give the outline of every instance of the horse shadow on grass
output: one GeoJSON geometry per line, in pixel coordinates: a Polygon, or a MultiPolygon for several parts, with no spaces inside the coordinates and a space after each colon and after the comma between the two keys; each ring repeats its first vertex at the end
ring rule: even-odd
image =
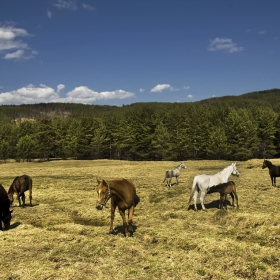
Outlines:
{"type": "Polygon", "coordinates": [[[12,205],[12,208],[23,208],[34,207],[39,206],[39,203],[35,204],[31,204],[33,205],[27,204],[23,205],[25,206],[21,205],[22,206],[18,205],[12,205]]]}
{"type": "MultiPolygon", "coordinates": [[[[208,203],[203,204],[205,205],[206,210],[209,209],[219,209],[220,200],[215,200],[208,203]]],[[[202,210],[201,204],[199,204],[201,203],[197,204],[197,208],[198,210],[202,210]]],[[[188,210],[194,210],[194,206],[193,204],[189,206],[188,210]]],[[[231,206],[230,200],[229,202],[228,200],[225,202],[227,206],[231,206]]]]}
{"type": "Polygon", "coordinates": [[[20,224],[21,226],[21,223],[20,222],[16,222],[10,225],[10,230],[13,229],[17,228],[20,224]]]}
{"type": "MultiPolygon", "coordinates": [[[[115,236],[119,234],[124,234],[124,227],[122,226],[116,226],[113,230],[112,232],[108,233],[109,234],[115,235],[115,236]]],[[[132,225],[132,230],[133,228],[132,232],[128,232],[128,236],[133,237],[133,235],[136,231],[137,230],[137,226],[136,225],[132,225]]]]}

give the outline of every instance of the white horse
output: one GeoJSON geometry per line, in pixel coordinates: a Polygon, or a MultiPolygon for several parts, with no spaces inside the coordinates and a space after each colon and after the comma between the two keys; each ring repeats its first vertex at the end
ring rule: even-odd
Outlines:
{"type": "Polygon", "coordinates": [[[183,163],[185,162],[182,163],[175,168],[176,169],[166,171],[165,177],[163,181],[163,184],[167,178],[166,186],[169,187],[171,187],[171,183],[172,177],[176,177],[176,185],[178,185],[178,179],[180,175],[181,168],[185,169],[187,168],[185,164],[183,163]]]}
{"type": "Polygon", "coordinates": [[[214,175],[198,175],[194,177],[191,193],[189,201],[189,206],[193,198],[194,202],[194,207],[197,212],[196,200],[199,192],[200,191],[201,192],[200,199],[201,204],[202,208],[204,211],[206,210],[204,204],[204,199],[208,189],[214,186],[219,184],[228,182],[228,178],[232,175],[237,176],[239,177],[240,173],[238,171],[236,167],[236,163],[232,163],[232,164],[225,168],[220,172],[214,175]]]}

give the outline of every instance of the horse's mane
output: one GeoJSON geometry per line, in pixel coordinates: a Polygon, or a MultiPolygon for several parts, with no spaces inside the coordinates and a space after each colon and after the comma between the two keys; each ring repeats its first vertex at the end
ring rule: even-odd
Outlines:
{"type": "Polygon", "coordinates": [[[268,160],[264,160],[265,164],[266,162],[267,167],[276,166],[272,164],[273,163],[268,160]]]}

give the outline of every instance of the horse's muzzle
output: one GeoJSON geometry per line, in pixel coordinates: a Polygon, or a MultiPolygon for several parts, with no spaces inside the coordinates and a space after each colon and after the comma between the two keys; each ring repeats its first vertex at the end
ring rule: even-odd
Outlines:
{"type": "Polygon", "coordinates": [[[97,210],[102,210],[103,209],[103,205],[101,204],[97,204],[96,207],[97,210]]]}

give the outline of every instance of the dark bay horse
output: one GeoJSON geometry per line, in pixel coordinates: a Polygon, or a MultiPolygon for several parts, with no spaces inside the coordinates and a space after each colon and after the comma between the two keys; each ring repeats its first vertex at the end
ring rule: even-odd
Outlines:
{"type": "Polygon", "coordinates": [[[10,228],[11,215],[12,211],[10,211],[10,202],[6,191],[2,185],[0,183],[0,230],[2,230],[2,221],[4,224],[4,229],[7,230],[10,228]]]}
{"type": "MultiPolygon", "coordinates": [[[[232,205],[234,208],[234,197],[235,199],[237,204],[237,208],[239,208],[237,192],[235,183],[232,181],[228,181],[228,182],[216,185],[208,188],[207,192],[208,194],[210,193],[219,192],[220,194],[220,198],[219,209],[223,209],[224,207],[224,202],[227,202],[227,196],[229,193],[232,199],[232,205]]],[[[225,209],[227,209],[227,204],[225,204],[225,209]]]]}
{"type": "Polygon", "coordinates": [[[141,199],[137,196],[135,187],[133,183],[129,180],[121,178],[111,179],[106,181],[104,180],[101,181],[97,180],[98,184],[97,190],[98,200],[97,198],[96,208],[101,211],[111,197],[111,220],[109,233],[113,233],[113,224],[115,213],[116,207],[118,207],[119,212],[123,220],[124,234],[126,237],[129,231],[131,236],[133,229],[132,224],[132,220],[134,212],[134,209],[141,199]],[[128,225],[125,217],[125,211],[128,210],[128,225]]]}
{"type": "Polygon", "coordinates": [[[30,176],[26,175],[21,175],[23,176],[17,176],[13,181],[8,191],[8,196],[10,201],[10,205],[12,205],[13,201],[13,194],[16,193],[18,198],[19,206],[21,206],[21,202],[20,197],[22,200],[23,206],[25,206],[25,196],[24,192],[28,190],[29,190],[30,207],[31,205],[32,207],[32,179],[30,176]]]}
{"type": "Polygon", "coordinates": [[[262,169],[266,168],[266,166],[269,170],[269,174],[271,178],[272,186],[275,186],[276,188],[276,177],[280,177],[280,166],[276,166],[272,164],[269,160],[264,160],[262,167],[262,169]]]}
{"type": "Polygon", "coordinates": [[[171,170],[167,170],[163,182],[164,183],[167,178],[166,186],[169,187],[171,187],[171,183],[172,177],[176,177],[176,185],[178,185],[178,179],[180,175],[180,172],[182,168],[185,169],[187,168],[185,164],[183,163],[182,163],[175,168],[176,169],[171,170]]]}

